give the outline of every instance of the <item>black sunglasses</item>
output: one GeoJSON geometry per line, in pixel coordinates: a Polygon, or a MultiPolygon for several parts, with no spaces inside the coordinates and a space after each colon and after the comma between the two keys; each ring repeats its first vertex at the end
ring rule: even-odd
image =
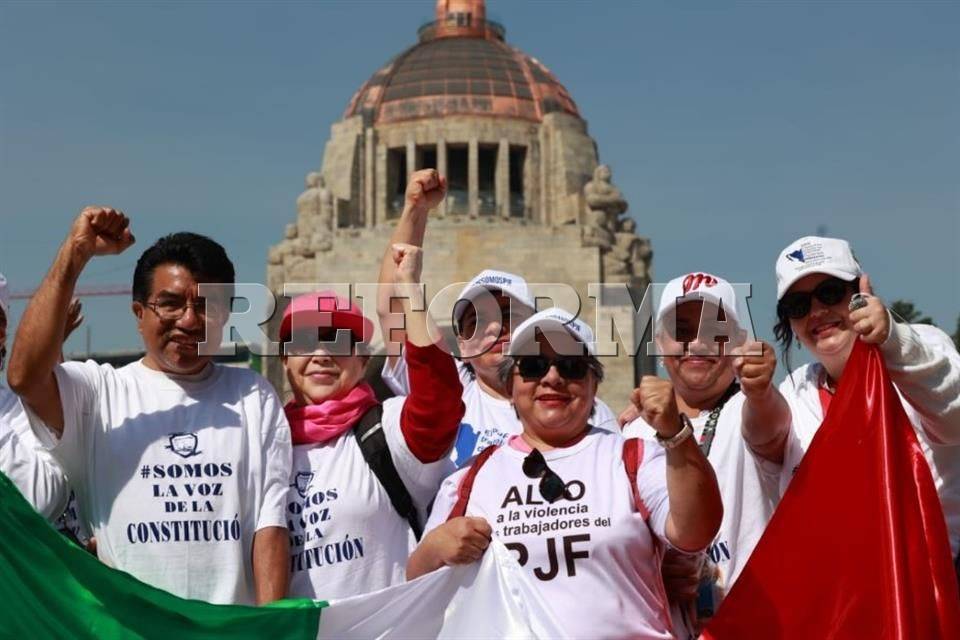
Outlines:
{"type": "Polygon", "coordinates": [[[529,356],[520,356],[516,359],[519,375],[525,379],[538,379],[544,377],[549,371],[552,366],[556,366],[558,374],[568,380],[583,380],[591,368],[590,360],[583,356],[560,356],[552,359],[542,355],[531,355],[529,356]]]}
{"type": "Polygon", "coordinates": [[[855,282],[848,282],[838,278],[829,278],[816,286],[812,291],[787,293],[777,304],[777,312],[780,317],[797,320],[806,316],[810,311],[813,297],[825,305],[834,305],[840,303],[849,291],[857,290],[855,282]]]}
{"type": "Polygon", "coordinates": [[[570,498],[564,481],[553,471],[549,468],[541,452],[534,448],[528,456],[524,459],[522,467],[524,474],[529,478],[533,479],[540,478],[539,489],[541,496],[550,503],[556,502],[562,497],[570,498]]]}

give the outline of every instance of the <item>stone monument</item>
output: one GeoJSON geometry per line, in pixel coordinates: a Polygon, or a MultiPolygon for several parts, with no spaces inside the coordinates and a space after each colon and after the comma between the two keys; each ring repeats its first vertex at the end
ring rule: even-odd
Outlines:
{"type": "MultiPolygon", "coordinates": [[[[581,316],[592,326],[596,324],[596,304],[588,295],[588,283],[625,282],[638,302],[648,281],[651,255],[649,241],[636,235],[633,221],[623,218],[628,202],[611,182],[610,168],[598,163],[597,146],[568,91],[542,62],[506,43],[504,26],[487,19],[483,0],[437,0],[436,19],[420,28],[417,43],[400,53],[373,74],[352,97],[341,120],[333,124],[319,171],[307,174],[306,189],[297,199],[297,224],[268,255],[268,285],[278,293],[284,282],[375,283],[381,258],[402,205],[408,175],[419,168],[437,168],[449,181],[448,197],[434,214],[427,231],[423,277],[430,298],[449,283],[465,282],[486,267],[518,273],[532,283],[568,283],[582,300],[581,316]]],[[[608,374],[599,393],[616,410],[625,405],[639,373],[652,372],[650,360],[623,355],[605,360],[608,374]]],[[[267,375],[280,389],[284,378],[278,358],[264,358],[267,375]]],[[[629,300],[614,301],[619,318],[630,317],[629,300]]],[[[276,336],[279,313],[268,330],[276,336]]]]}

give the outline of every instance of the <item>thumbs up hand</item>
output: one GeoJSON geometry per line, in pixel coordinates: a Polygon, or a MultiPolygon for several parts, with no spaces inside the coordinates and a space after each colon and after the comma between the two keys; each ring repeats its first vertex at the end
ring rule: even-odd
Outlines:
{"type": "Polygon", "coordinates": [[[870,344],[881,344],[888,338],[890,330],[890,315],[886,307],[878,297],[874,296],[868,275],[864,274],[860,276],[859,289],[859,300],[856,295],[851,302],[851,310],[849,316],[849,322],[855,332],[859,335],[861,340],[870,344]]]}

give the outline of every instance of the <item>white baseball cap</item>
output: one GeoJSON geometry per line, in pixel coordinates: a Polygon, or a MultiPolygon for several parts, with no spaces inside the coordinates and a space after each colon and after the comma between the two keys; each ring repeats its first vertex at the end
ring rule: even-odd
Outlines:
{"type": "Polygon", "coordinates": [[[554,307],[536,313],[519,325],[512,333],[509,350],[509,355],[525,355],[523,348],[536,338],[536,329],[545,332],[564,330],[577,341],[584,344],[590,355],[595,355],[594,334],[590,326],[562,308],[554,307]]]}
{"type": "Polygon", "coordinates": [[[776,261],[777,295],[778,302],[796,281],[810,274],[823,273],[849,281],[859,277],[862,273],[861,267],[854,255],[849,243],[843,239],[807,236],[793,242],[781,252],[776,261]]]}
{"type": "Polygon", "coordinates": [[[492,290],[499,290],[531,311],[535,308],[535,303],[524,278],[514,274],[498,270],[486,269],[475,276],[464,288],[460,293],[454,312],[454,318],[457,322],[470,305],[462,303],[464,299],[472,302],[481,295],[492,290]]]}
{"type": "Polygon", "coordinates": [[[5,315],[9,316],[9,294],[8,283],[4,275],[0,272],[0,307],[5,315]]]}
{"type": "Polygon", "coordinates": [[[673,279],[665,287],[660,300],[657,313],[657,323],[661,323],[665,315],[674,310],[677,306],[686,302],[702,301],[711,303],[723,309],[728,322],[732,321],[740,325],[737,309],[737,300],[735,291],[727,280],[706,272],[692,272],[673,279]]]}

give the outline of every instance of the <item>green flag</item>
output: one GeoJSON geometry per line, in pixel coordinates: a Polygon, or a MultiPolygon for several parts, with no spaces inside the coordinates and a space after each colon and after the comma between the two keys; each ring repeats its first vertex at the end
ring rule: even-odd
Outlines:
{"type": "Polygon", "coordinates": [[[263,607],[213,605],[200,601],[183,599],[145,584],[128,574],[105,566],[94,557],[65,539],[37,514],[7,477],[0,473],[0,624],[5,637],[37,638],[42,637],[103,639],[108,638],[158,638],[182,640],[225,638],[313,639],[317,637],[320,613],[327,603],[305,600],[289,600],[263,607]]]}

